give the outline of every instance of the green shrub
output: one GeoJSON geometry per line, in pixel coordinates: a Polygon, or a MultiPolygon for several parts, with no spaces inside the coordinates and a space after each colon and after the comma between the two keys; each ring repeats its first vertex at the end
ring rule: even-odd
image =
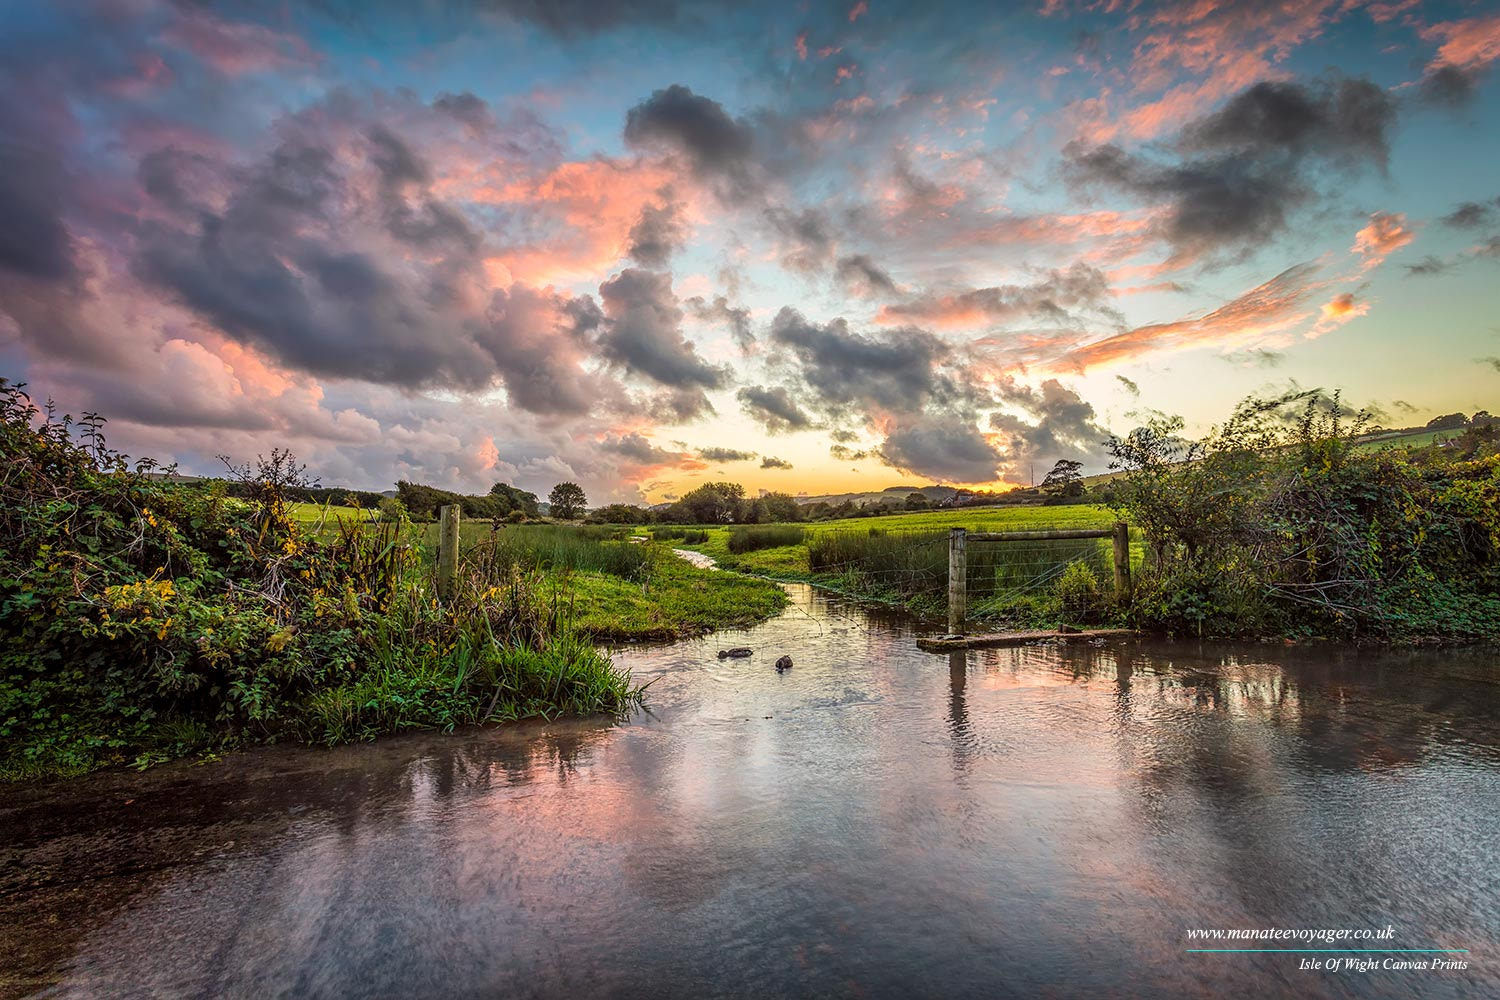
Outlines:
{"type": "Polygon", "coordinates": [[[1105,606],[1105,601],[1098,575],[1086,561],[1071,562],[1058,578],[1055,586],[1063,614],[1073,623],[1092,624],[1102,619],[1105,606]]]}
{"type": "Polygon", "coordinates": [[[680,541],[684,544],[699,544],[708,541],[709,535],[708,531],[703,529],[684,528],[679,526],[663,526],[652,529],[651,534],[652,538],[658,541],[680,541]]]}
{"type": "Polygon", "coordinates": [[[770,524],[768,525],[738,525],[731,528],[727,544],[729,552],[737,554],[771,548],[802,544],[805,537],[805,529],[797,525],[770,524]]]}

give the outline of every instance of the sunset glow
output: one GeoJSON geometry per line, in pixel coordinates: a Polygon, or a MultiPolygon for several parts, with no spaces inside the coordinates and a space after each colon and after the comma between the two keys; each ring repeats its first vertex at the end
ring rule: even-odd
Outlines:
{"type": "Polygon", "coordinates": [[[399,478],[480,494],[500,480],[540,493],[572,479],[593,501],[663,502],[712,479],[808,495],[934,482],[1000,488],[1066,457],[1103,472],[1105,439],[1162,410],[1202,430],[1248,393],[1323,386],[1395,427],[1454,410],[1496,409],[1500,232],[1495,64],[1500,58],[1500,14],[1486,3],[1037,0],[1031,4],[569,2],[558,4],[96,2],[6,5],[0,81],[0,373],[68,411],[104,413],[112,445],[201,473],[287,445],[327,483],[386,490],[399,478]]]}

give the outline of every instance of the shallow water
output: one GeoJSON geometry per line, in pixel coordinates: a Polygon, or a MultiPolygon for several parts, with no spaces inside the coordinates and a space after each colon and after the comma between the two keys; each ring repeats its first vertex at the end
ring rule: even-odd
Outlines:
{"type": "MultiPolygon", "coordinates": [[[[928,654],[915,650],[910,625],[795,585],[791,609],[759,629],[617,654],[649,687],[649,710],[622,726],[573,722],[399,738],[329,751],[273,748],[211,764],[92,776],[67,788],[0,792],[0,993],[57,995],[308,996],[1447,996],[1500,996],[1500,668],[1494,651],[1380,653],[1348,649],[1149,642],[928,654]],[[1344,946],[1472,949],[1463,971],[1299,971],[1300,954],[1188,954],[1187,928],[1386,928],[1395,938],[1344,946]],[[750,660],[716,658],[720,647],[753,647],[750,660]],[[785,652],[796,665],[781,675],[771,665],[785,652]]],[[[1308,942],[1228,942],[1240,946],[1328,947],[1308,942]]]]}

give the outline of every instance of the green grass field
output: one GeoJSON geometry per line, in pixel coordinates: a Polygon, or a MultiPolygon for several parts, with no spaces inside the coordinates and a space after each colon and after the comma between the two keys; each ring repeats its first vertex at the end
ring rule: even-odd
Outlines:
{"type": "Polygon", "coordinates": [[[333,526],[338,519],[357,519],[363,521],[376,520],[377,512],[371,509],[360,509],[349,507],[325,505],[315,503],[293,502],[286,504],[292,520],[305,524],[316,524],[322,521],[327,526],[333,526]]]}
{"type": "MultiPolygon", "coordinates": [[[[723,568],[773,579],[804,581],[843,593],[901,607],[928,618],[939,618],[945,613],[947,548],[942,533],[953,526],[987,532],[1110,527],[1119,518],[1104,505],[1062,505],[1041,507],[975,508],[918,512],[808,523],[805,543],[737,553],[729,551],[730,527],[708,527],[708,541],[695,544],[673,543],[675,547],[696,550],[715,559],[723,568]],[[868,568],[860,560],[835,572],[818,572],[811,567],[809,546],[840,533],[856,553],[868,539],[868,568]],[[881,549],[901,548],[904,534],[922,551],[907,555],[904,572],[883,568],[881,549]]],[[[1092,565],[1106,592],[1111,585],[1108,540],[1035,543],[988,543],[972,557],[970,617],[1018,625],[1052,625],[1064,620],[1051,585],[1052,571],[1080,557],[1092,565]],[[1040,577],[1044,582],[1030,587],[1018,586],[1040,577]]],[[[1139,567],[1145,551],[1140,541],[1132,540],[1132,564],[1139,567]]]]}
{"type": "Polygon", "coordinates": [[[1462,428],[1436,431],[1423,431],[1359,442],[1354,449],[1361,452],[1370,452],[1396,448],[1424,448],[1440,440],[1449,440],[1460,436],[1464,432],[1462,428]]]}
{"type": "MultiPolygon", "coordinates": [[[[664,540],[652,549],[682,548],[702,552],[731,573],[697,570],[678,560],[656,558],[648,568],[624,572],[625,552],[613,572],[604,572],[588,558],[589,542],[649,533],[650,528],[505,526],[495,530],[489,521],[466,521],[460,524],[461,551],[477,554],[489,545],[543,547],[539,562],[559,588],[559,600],[571,606],[582,631],[599,640],[665,639],[753,623],[775,613],[785,603],[781,590],[759,579],[804,581],[935,617],[942,615],[946,546],[933,536],[955,526],[985,532],[1110,527],[1118,516],[1104,505],[1078,504],[1028,507],[1015,506],[910,512],[803,524],[805,542],[732,554],[730,526],[705,526],[707,541],[664,540]],[[856,547],[873,533],[927,539],[920,578],[900,581],[856,571],[814,572],[809,561],[809,545],[830,534],[847,533],[856,547]]],[[[987,552],[984,564],[995,580],[971,582],[973,616],[1020,612],[1024,624],[1041,624],[1054,610],[1044,584],[1018,604],[1016,592],[1000,582],[1044,576],[1047,566],[1084,556],[1103,576],[1107,571],[1108,543],[1055,542],[1050,560],[1046,545],[987,552]]],[[[371,512],[298,503],[293,516],[310,525],[322,520],[327,534],[341,517],[370,517],[371,512]]],[[[439,526],[431,523],[411,526],[411,540],[420,547],[424,563],[436,559],[439,526]]],[[[1144,553],[1141,544],[1132,541],[1132,563],[1138,566],[1144,553]]],[[[646,549],[633,546],[629,556],[643,556],[646,549]]],[[[607,547],[629,543],[606,541],[607,547]]]]}

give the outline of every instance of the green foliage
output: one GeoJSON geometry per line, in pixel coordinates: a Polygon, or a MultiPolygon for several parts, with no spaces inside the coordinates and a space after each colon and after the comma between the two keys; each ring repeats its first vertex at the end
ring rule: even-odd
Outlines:
{"type": "Polygon", "coordinates": [[[769,524],[765,525],[742,525],[731,528],[727,545],[729,552],[735,554],[776,547],[801,544],[805,536],[805,530],[799,526],[782,524],[769,524]]]}
{"type": "Polygon", "coordinates": [[[733,523],[743,520],[745,502],[743,485],[726,482],[710,482],[696,488],[676,502],[664,514],[661,520],[674,523],[710,524],[733,523]]]}
{"type": "Polygon", "coordinates": [[[637,505],[617,503],[603,506],[590,513],[588,520],[592,522],[627,525],[650,524],[654,519],[651,510],[637,505]]]}
{"type": "Polygon", "coordinates": [[[1100,583],[1099,576],[1087,561],[1077,561],[1068,564],[1055,585],[1063,614],[1071,622],[1078,624],[1092,624],[1102,620],[1107,610],[1108,602],[1100,583]]]}
{"type": "Polygon", "coordinates": [[[497,482],[486,496],[464,495],[424,485],[401,481],[397,485],[397,497],[405,507],[413,520],[430,521],[436,518],[441,507],[455,504],[460,506],[462,515],[467,518],[500,520],[518,512],[525,517],[537,517],[539,510],[537,498],[534,494],[497,482]]]}
{"type": "Polygon", "coordinates": [[[548,499],[550,514],[554,517],[569,520],[580,517],[585,511],[587,501],[585,493],[576,483],[562,482],[553,487],[548,499]]]}
{"type": "Polygon", "coordinates": [[[444,605],[434,600],[427,564],[412,528],[398,518],[375,525],[344,519],[326,537],[314,536],[290,515],[286,493],[306,480],[287,452],[235,470],[248,502],[229,497],[227,483],[183,483],[150,475],[149,462],[132,468],[104,444],[101,419],[89,414],[81,424],[39,413],[19,388],[0,380],[0,444],[7,459],[0,495],[0,771],[11,776],[70,772],[285,736],[334,741],[412,726],[443,726],[525,714],[620,711],[638,697],[626,676],[582,640],[540,570],[559,563],[641,567],[642,555],[621,555],[622,543],[589,540],[602,554],[586,558],[557,540],[537,539],[463,561],[458,594],[444,605]]]}
{"type": "Polygon", "coordinates": [[[1110,444],[1123,476],[1112,484],[1116,503],[1144,533],[1151,555],[1130,612],[1141,625],[1200,635],[1310,635],[1391,639],[1476,634],[1491,611],[1500,581],[1500,458],[1416,465],[1402,450],[1373,451],[1356,447],[1366,419],[1345,413],[1336,395],[1307,392],[1268,400],[1250,399],[1241,404],[1228,422],[1199,443],[1180,440],[1181,420],[1161,420],[1110,444]]]}

